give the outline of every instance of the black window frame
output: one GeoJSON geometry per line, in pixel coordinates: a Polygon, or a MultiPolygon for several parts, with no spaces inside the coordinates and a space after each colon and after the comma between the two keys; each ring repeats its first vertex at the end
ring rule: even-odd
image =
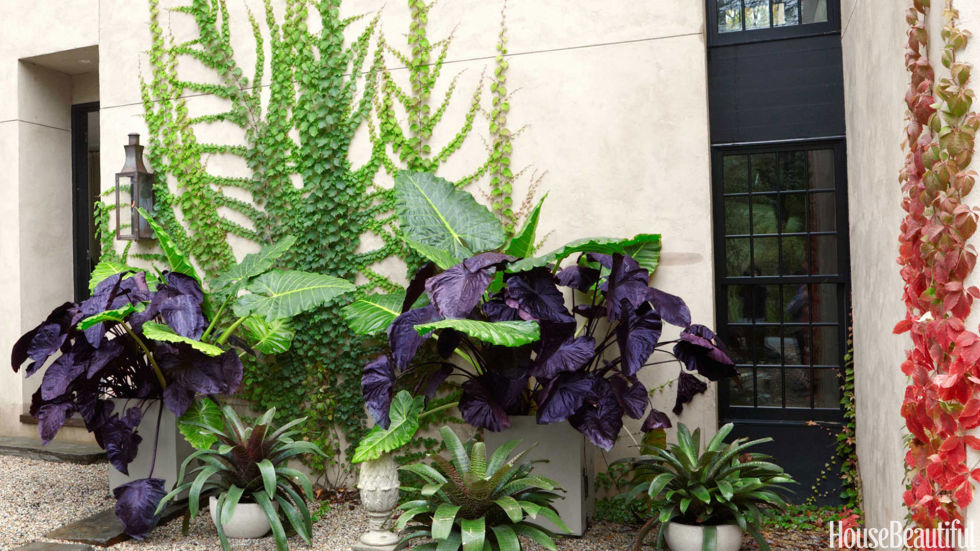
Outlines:
{"type": "MultiPolygon", "coordinates": [[[[838,349],[841,362],[838,373],[843,374],[843,356],[846,352],[846,343],[850,320],[850,268],[847,199],[846,143],[843,137],[806,139],[766,143],[716,145],[712,147],[712,203],[715,274],[715,298],[716,328],[723,341],[729,328],[727,286],[737,284],[743,279],[757,284],[834,283],[840,286],[837,299],[838,325],[838,349]],[[835,194],[838,274],[797,276],[792,275],[736,277],[728,277],[725,273],[727,265],[725,239],[723,172],[723,156],[732,154],[745,155],[819,149],[834,150],[835,194]]],[[[759,422],[797,422],[816,421],[836,424],[843,421],[843,412],[839,407],[834,409],[785,407],[734,406],[730,404],[728,383],[722,382],[718,387],[718,418],[721,423],[744,421],[759,422]]],[[[785,398],[785,377],[783,377],[783,395],[785,398]]]]}
{"type": "Polygon", "coordinates": [[[765,29],[754,29],[719,33],[718,28],[718,9],[717,0],[706,0],[706,19],[708,35],[708,46],[720,46],[805,37],[839,34],[841,27],[841,13],[839,0],[827,0],[827,12],[828,20],[824,22],[782,26],[765,29]]]}
{"type": "Polygon", "coordinates": [[[88,285],[91,275],[89,243],[89,219],[92,207],[89,192],[88,143],[88,115],[92,112],[99,112],[100,104],[96,101],[71,105],[71,159],[73,258],[73,284],[75,301],[79,302],[89,297],[90,293],[88,285]]]}

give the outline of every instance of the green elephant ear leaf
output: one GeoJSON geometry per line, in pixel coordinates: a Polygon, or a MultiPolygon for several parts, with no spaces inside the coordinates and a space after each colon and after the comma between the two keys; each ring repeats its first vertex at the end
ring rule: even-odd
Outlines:
{"type": "Polygon", "coordinates": [[[355,289],[354,284],[339,278],[321,274],[299,271],[273,270],[260,275],[249,283],[247,288],[250,293],[242,295],[234,305],[235,314],[242,317],[252,314],[271,320],[291,317],[319,306],[336,297],[355,289]]]}
{"type": "MultiPolygon", "coordinates": [[[[445,270],[459,263],[460,259],[456,258],[453,254],[448,251],[414,240],[404,236],[400,236],[400,239],[419,254],[437,265],[441,269],[445,270]]],[[[463,258],[467,258],[473,255],[468,249],[463,248],[459,251],[463,254],[463,258]]]]}
{"type": "Polygon", "coordinates": [[[542,256],[527,258],[508,265],[507,272],[521,272],[551,264],[557,264],[573,254],[590,252],[605,254],[630,254],[634,252],[641,255],[647,264],[642,266],[648,270],[652,261],[654,270],[659,259],[659,254],[661,239],[660,234],[639,234],[630,239],[612,238],[586,238],[573,241],[542,256]]]}
{"type": "Polygon", "coordinates": [[[148,223],[153,230],[159,245],[164,254],[167,259],[172,271],[182,273],[193,278],[200,283],[201,279],[192,264],[188,256],[183,253],[176,242],[145,210],[140,208],[138,212],[148,223]]]}
{"type": "Polygon", "coordinates": [[[135,272],[143,271],[123,263],[111,261],[103,260],[96,265],[92,272],[89,283],[89,288],[90,292],[94,292],[99,283],[112,276],[120,273],[135,272]]]}
{"type": "Polygon", "coordinates": [[[276,261],[293,246],[296,240],[294,236],[288,236],[273,244],[265,245],[259,252],[246,255],[241,262],[233,266],[217,277],[211,287],[216,290],[227,289],[233,289],[237,286],[271,269],[276,261]]]}
{"type": "Polygon", "coordinates": [[[103,322],[122,322],[132,313],[145,311],[146,303],[131,304],[133,303],[128,303],[118,308],[102,312],[86,318],[79,322],[78,327],[80,330],[84,330],[103,322]]]}
{"type": "Polygon", "coordinates": [[[662,245],[660,239],[656,239],[629,246],[624,249],[624,253],[634,259],[640,266],[648,271],[651,276],[654,274],[658,267],[662,245]]]}
{"type": "Polygon", "coordinates": [[[464,319],[448,319],[414,326],[416,330],[421,336],[435,330],[450,328],[486,343],[509,347],[517,347],[536,342],[540,337],[540,326],[534,321],[512,321],[492,322],[464,319]]]}
{"type": "Polygon", "coordinates": [[[280,318],[270,322],[261,317],[249,316],[242,324],[249,338],[251,348],[264,354],[280,354],[288,351],[295,334],[288,319],[280,318]]]}
{"type": "Polygon", "coordinates": [[[142,329],[143,333],[147,338],[158,341],[187,344],[199,351],[210,356],[218,356],[224,353],[224,350],[217,346],[180,335],[167,325],[157,322],[149,321],[144,323],[142,329]]]}
{"type": "Polygon", "coordinates": [[[503,246],[506,236],[504,229],[496,217],[484,206],[479,204],[471,194],[457,189],[452,183],[428,173],[401,171],[395,177],[394,191],[397,213],[401,223],[400,227],[408,239],[422,244],[449,252],[457,261],[465,259],[473,253],[498,249],[503,246]]]}
{"type": "Polygon", "coordinates": [[[377,425],[364,437],[358,445],[351,460],[352,464],[376,459],[408,443],[419,429],[419,418],[424,406],[424,398],[420,396],[412,397],[409,392],[403,390],[398,392],[392,401],[389,412],[390,423],[387,430],[377,425]]]}
{"type": "Polygon", "coordinates": [[[373,294],[365,296],[344,307],[342,311],[349,328],[359,335],[373,336],[385,330],[397,316],[401,314],[401,308],[405,298],[405,293],[401,291],[390,294],[373,294]]]}
{"type": "Polygon", "coordinates": [[[507,254],[521,258],[529,257],[535,252],[535,240],[540,211],[547,194],[545,194],[534,208],[529,214],[522,228],[514,236],[507,245],[504,251],[507,254]]]}
{"type": "Polygon", "coordinates": [[[217,438],[214,433],[224,431],[224,424],[221,409],[212,399],[206,397],[196,401],[178,420],[178,429],[187,441],[197,450],[210,449],[213,444],[217,442],[217,438]],[[203,427],[210,427],[209,430],[203,427]]]}

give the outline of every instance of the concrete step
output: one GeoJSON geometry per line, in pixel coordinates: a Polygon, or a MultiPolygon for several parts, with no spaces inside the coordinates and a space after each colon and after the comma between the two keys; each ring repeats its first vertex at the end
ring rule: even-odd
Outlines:
{"type": "MultiPolygon", "coordinates": [[[[68,541],[104,547],[108,547],[129,539],[123,530],[123,525],[116,515],[112,507],[93,515],[57,529],[44,535],[48,539],[68,541]]],[[[176,503],[172,502],[162,512],[159,524],[163,524],[187,512],[187,504],[186,499],[176,503]]]]}
{"type": "Polygon", "coordinates": [[[37,439],[22,437],[0,437],[0,455],[6,455],[57,462],[63,462],[87,465],[107,460],[105,452],[95,444],[84,444],[54,441],[45,446],[37,439]]]}

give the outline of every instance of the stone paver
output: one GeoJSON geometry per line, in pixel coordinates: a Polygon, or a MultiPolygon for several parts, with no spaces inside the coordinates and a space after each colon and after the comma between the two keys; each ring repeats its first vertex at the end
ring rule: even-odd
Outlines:
{"type": "Polygon", "coordinates": [[[105,452],[95,444],[87,444],[53,441],[46,445],[42,445],[39,439],[20,437],[0,437],[0,455],[7,455],[48,461],[63,462],[87,465],[106,460],[105,452]]]}
{"type": "Polygon", "coordinates": [[[15,548],[13,551],[93,551],[93,547],[89,545],[40,542],[36,542],[15,548]]]}
{"type": "MultiPolygon", "coordinates": [[[[112,507],[96,514],[57,529],[44,535],[48,539],[68,541],[94,545],[101,547],[108,547],[129,539],[123,530],[123,525],[116,515],[112,507]]],[[[178,503],[169,505],[162,513],[160,523],[164,523],[184,513],[186,509],[186,500],[178,503]]]]}

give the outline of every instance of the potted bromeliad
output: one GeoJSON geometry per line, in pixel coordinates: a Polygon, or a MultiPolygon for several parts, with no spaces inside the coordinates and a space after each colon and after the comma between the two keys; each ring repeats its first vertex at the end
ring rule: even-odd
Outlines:
{"type": "Polygon", "coordinates": [[[291,421],[276,429],[272,426],[275,408],[268,411],[252,424],[244,423],[230,406],[223,406],[220,417],[188,422],[215,441],[210,447],[196,451],[182,463],[176,487],[160,501],[156,513],[160,513],[167,503],[187,492],[189,512],[192,518],[199,513],[202,493],[209,492],[209,511],[224,551],[230,551],[229,538],[260,538],[271,530],[278,550],[289,551],[283,519],[307,544],[312,545],[312,518],[306,501],[314,499],[312,484],[304,473],[288,467],[288,462],[303,454],[324,454],[315,444],[302,440],[294,441],[292,437],[305,418],[291,421]],[[189,470],[196,459],[202,464],[195,469],[189,470]]]}
{"type": "MultiPolygon", "coordinates": [[[[449,379],[462,384],[458,407],[464,421],[485,431],[488,444],[502,442],[492,434],[502,431],[532,443],[555,437],[553,423],[605,450],[613,448],[626,416],[641,420],[644,432],[671,426],[668,414],[653,408],[639,373],[653,365],[667,366],[671,356],[680,364],[674,412],[679,414],[686,403],[708,388],[704,379],[714,381],[735,375],[734,365],[710,328],[693,323],[685,301],[648,284],[659,258],[660,236],[643,234],[627,239],[594,238],[575,241],[542,256],[533,256],[540,202],[530,214],[524,226],[509,240],[491,212],[449,182],[428,174],[403,172],[396,177],[395,193],[403,240],[429,261],[419,270],[404,292],[363,297],[346,308],[347,321],[354,332],[387,336],[388,351],[365,365],[361,388],[380,435],[390,423],[388,415],[393,396],[401,388],[431,399],[449,379]],[[664,322],[681,328],[679,339],[661,340],[664,322]],[[657,351],[665,356],[651,361],[657,351]]],[[[542,469],[566,488],[580,488],[588,454],[567,453],[542,469]]],[[[584,524],[582,505],[563,503],[558,506],[573,533],[581,534],[584,524]]],[[[568,445],[567,435],[556,436],[568,445]]]]}
{"type": "Polygon", "coordinates": [[[767,515],[785,507],[785,503],[779,493],[795,481],[778,466],[768,461],[769,456],[746,451],[751,447],[772,440],[767,438],[750,441],[743,437],[730,443],[723,442],[733,429],[733,424],[724,425],[702,451],[700,428],[692,434],[682,423],[677,430],[678,442],[666,448],[652,448],[651,455],[621,460],[632,466],[630,477],[634,487],[619,498],[631,501],[642,494],[652,501],[652,510],[658,513],[646,522],[638,534],[634,549],[639,551],[645,538],[655,526],[659,526],[656,542],[656,549],[662,549],[665,539],[671,551],[737,551],[741,546],[743,531],[748,531],[763,551],[770,549],[760,530],[761,524],[767,515]]]}
{"type": "Polygon", "coordinates": [[[150,224],[169,265],[167,271],[143,270],[115,262],[102,262],[94,269],[90,285],[92,296],[78,304],[69,302],[57,307],[42,323],[22,336],[12,348],[12,367],[16,372],[26,363],[25,374],[44,373],[40,388],[33,396],[30,413],[38,419],[41,440],[47,444],[70,417],[79,415],[116,470],[110,472],[110,485],[117,500],[115,511],[130,536],[140,538],[155,526],[157,505],[175,482],[180,462],[197,447],[209,447],[213,437],[189,423],[215,412],[219,408],[209,397],[236,392],[243,378],[240,355],[248,352],[279,353],[288,349],[292,336],[288,319],[354,288],[349,282],[327,275],[272,269],[276,261],[293,243],[292,237],[253,253],[206,285],[176,243],[146,212],[140,211],[150,224]]]}

